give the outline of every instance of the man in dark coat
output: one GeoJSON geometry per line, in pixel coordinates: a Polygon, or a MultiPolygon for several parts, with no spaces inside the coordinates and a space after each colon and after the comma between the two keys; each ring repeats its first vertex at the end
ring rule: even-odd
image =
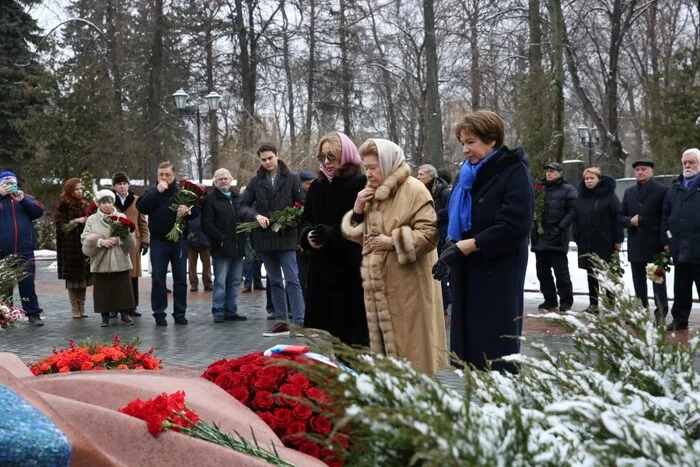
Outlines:
{"type": "Polygon", "coordinates": [[[215,189],[205,197],[202,203],[201,218],[201,229],[209,240],[214,266],[214,284],[212,309],[213,321],[217,323],[222,323],[227,320],[232,321],[244,321],[248,318],[238,313],[237,300],[242,270],[243,257],[245,253],[246,234],[237,234],[236,230],[239,219],[238,211],[239,195],[231,190],[232,175],[227,169],[219,168],[214,174],[215,189]]]}
{"type": "Polygon", "coordinates": [[[168,265],[170,263],[173,277],[173,316],[175,324],[184,325],[189,324],[186,318],[187,298],[187,282],[186,278],[187,264],[187,233],[181,235],[179,243],[172,242],[166,238],[167,233],[172,229],[178,217],[187,216],[191,219],[199,216],[199,208],[196,207],[190,211],[186,205],[180,205],[175,212],[170,209],[179,191],[179,185],[176,179],[173,164],[166,160],[158,166],[158,184],[149,188],[136,202],[136,206],[139,211],[148,216],[148,222],[150,234],[150,256],[152,267],[151,305],[157,326],[167,326],[166,315],[165,311],[168,305],[166,283],[168,265]]]}
{"type": "Polygon", "coordinates": [[[541,219],[537,219],[532,228],[531,241],[531,249],[536,255],[536,269],[541,291],[544,296],[544,301],[538,308],[546,311],[555,310],[558,306],[560,311],[570,310],[573,304],[573,288],[569,274],[567,253],[569,249],[569,241],[568,230],[574,219],[575,213],[574,203],[577,197],[576,189],[563,178],[563,167],[559,163],[553,162],[545,166],[545,179],[540,182],[544,187],[544,207],[541,219]],[[545,232],[540,234],[538,230],[539,223],[545,232]],[[553,268],[556,281],[556,286],[551,272],[553,268]],[[557,303],[557,291],[559,296],[559,306],[557,303]]]}
{"type": "MultiPolygon", "coordinates": [[[[627,247],[628,254],[636,297],[640,299],[644,307],[649,308],[646,266],[654,261],[654,257],[663,251],[663,246],[661,242],[661,227],[663,203],[669,188],[653,180],[654,163],[650,160],[638,160],[633,163],[637,184],[627,189],[624,194],[617,220],[618,224],[627,229],[628,238],[627,247]]],[[[666,284],[665,280],[661,283],[653,283],[654,302],[657,306],[654,311],[655,317],[659,322],[661,312],[665,319],[668,312],[668,302],[666,284]],[[662,312],[657,309],[660,303],[662,312]]]]}
{"type": "Polygon", "coordinates": [[[666,251],[671,254],[674,264],[674,302],[671,312],[673,320],[666,328],[670,331],[688,329],[688,320],[692,306],[692,288],[693,282],[700,296],[700,149],[692,148],[684,152],[682,156],[683,172],[670,188],[664,201],[662,221],[662,242],[666,251]]]}
{"type": "MultiPolygon", "coordinates": [[[[32,221],[41,217],[44,212],[44,206],[32,196],[23,192],[18,186],[16,176],[12,171],[0,172],[0,259],[13,255],[18,255],[26,261],[27,267],[26,274],[18,284],[21,301],[20,307],[26,312],[30,324],[34,326],[44,326],[40,316],[43,310],[39,306],[34,280],[36,264],[34,254],[37,236],[32,221]]],[[[5,296],[6,303],[12,304],[13,290],[0,290],[0,300],[5,296]]]]}
{"type": "MultiPolygon", "coordinates": [[[[431,193],[437,217],[439,238],[438,241],[438,254],[442,253],[447,236],[448,220],[448,206],[450,194],[450,188],[447,182],[438,176],[435,167],[429,164],[424,164],[418,168],[417,178],[426,186],[431,193]]],[[[441,283],[443,302],[443,310],[445,315],[450,304],[449,279],[445,278],[441,283]]]]}
{"type": "Polygon", "coordinates": [[[288,294],[295,325],[304,325],[304,301],[299,280],[296,259],[296,251],[298,243],[298,233],[296,227],[288,227],[276,232],[272,231],[269,218],[275,212],[292,206],[296,203],[303,204],[305,197],[298,175],[291,173],[286,164],[280,160],[276,147],[271,144],[264,144],[259,147],[257,153],[262,164],[241,197],[239,215],[246,221],[257,221],[260,227],[254,230],[256,250],[262,257],[268,277],[277,323],[267,332],[262,334],[265,338],[290,334],[287,322],[287,296],[288,294]]]}
{"type": "Polygon", "coordinates": [[[188,247],[188,276],[191,292],[197,292],[199,282],[197,274],[197,270],[198,260],[201,260],[202,266],[202,280],[204,291],[212,291],[211,258],[211,254],[209,240],[202,230],[201,225],[200,218],[194,218],[188,224],[189,233],[187,237],[188,247]]]}

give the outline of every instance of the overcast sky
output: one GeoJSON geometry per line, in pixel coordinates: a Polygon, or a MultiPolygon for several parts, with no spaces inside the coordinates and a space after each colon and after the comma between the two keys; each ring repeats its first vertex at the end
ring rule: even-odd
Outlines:
{"type": "Polygon", "coordinates": [[[67,19],[67,15],[63,10],[63,6],[69,4],[69,0],[43,0],[41,4],[30,8],[28,11],[37,21],[39,25],[44,31],[44,35],[63,20],[67,19]]]}

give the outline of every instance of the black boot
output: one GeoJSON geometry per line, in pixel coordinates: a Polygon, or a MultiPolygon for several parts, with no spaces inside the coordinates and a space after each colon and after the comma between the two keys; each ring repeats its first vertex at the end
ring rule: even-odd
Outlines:
{"type": "Polygon", "coordinates": [[[110,313],[101,313],[102,320],[101,325],[101,327],[109,327],[110,325],[110,313]]]}

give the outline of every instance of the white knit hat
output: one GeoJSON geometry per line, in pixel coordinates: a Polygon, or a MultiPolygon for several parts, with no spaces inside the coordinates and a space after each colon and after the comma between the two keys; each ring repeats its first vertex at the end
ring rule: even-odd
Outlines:
{"type": "Polygon", "coordinates": [[[95,200],[98,205],[104,198],[110,198],[113,204],[115,200],[115,197],[114,192],[108,189],[103,189],[98,191],[95,195],[95,200]]]}

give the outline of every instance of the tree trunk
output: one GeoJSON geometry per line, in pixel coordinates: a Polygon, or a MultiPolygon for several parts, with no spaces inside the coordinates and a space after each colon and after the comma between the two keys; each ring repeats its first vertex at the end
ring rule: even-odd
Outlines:
{"type": "Polygon", "coordinates": [[[113,88],[112,107],[117,128],[116,143],[114,154],[121,170],[127,170],[126,163],[125,123],[122,103],[122,72],[119,54],[121,45],[118,40],[116,32],[117,28],[117,17],[118,13],[115,10],[114,0],[108,0],[106,7],[107,36],[109,43],[109,58],[112,75],[113,88]]]}
{"type": "Polygon", "coordinates": [[[553,77],[551,86],[552,106],[552,120],[551,153],[554,158],[559,161],[563,160],[564,140],[564,109],[565,105],[564,94],[564,85],[565,81],[563,48],[564,44],[563,29],[563,15],[561,5],[561,0],[548,0],[548,6],[550,15],[552,42],[552,55],[553,77]]]}
{"type": "MultiPolygon", "coordinates": [[[[399,138],[398,132],[395,103],[394,102],[394,78],[387,67],[389,63],[381,43],[377,30],[373,7],[369,0],[367,3],[371,22],[372,34],[380,59],[381,71],[383,82],[383,88],[387,104],[388,135],[391,141],[398,142],[399,138]]],[[[396,89],[397,94],[400,91],[396,89]]]]}
{"type": "Polygon", "coordinates": [[[296,135],[295,112],[294,97],[293,78],[291,68],[289,46],[289,36],[290,32],[288,26],[288,20],[285,5],[285,0],[281,0],[281,7],[283,22],[283,63],[286,79],[286,89],[288,105],[287,112],[287,120],[289,124],[291,149],[290,154],[292,158],[297,156],[296,151],[296,135]]]}
{"type": "Polygon", "coordinates": [[[148,164],[148,170],[149,178],[154,175],[160,161],[162,161],[161,138],[161,133],[158,129],[162,119],[161,107],[162,89],[162,84],[161,79],[163,72],[163,32],[165,28],[165,21],[163,9],[163,0],[154,0],[153,23],[153,39],[149,64],[149,78],[147,112],[148,124],[150,127],[148,134],[148,145],[149,149],[148,164]]]}
{"type": "Polygon", "coordinates": [[[480,69],[480,56],[478,40],[478,28],[479,6],[478,0],[474,0],[473,3],[474,9],[472,13],[469,17],[469,31],[471,59],[471,67],[472,101],[472,110],[478,110],[481,106],[482,73],[480,69]]]}
{"type": "Polygon", "coordinates": [[[428,158],[434,167],[439,168],[444,166],[443,140],[438,77],[438,67],[437,48],[435,34],[435,25],[434,0],[423,0],[424,12],[424,25],[426,60],[426,90],[427,94],[426,98],[427,110],[427,137],[426,146],[428,158]]]}
{"type": "Polygon", "coordinates": [[[315,112],[314,100],[316,61],[316,0],[308,0],[310,11],[308,20],[309,22],[309,57],[307,71],[307,100],[306,119],[304,127],[304,148],[307,154],[311,154],[313,150],[311,141],[311,137],[313,116],[315,112]]]}
{"type": "MultiPolygon", "coordinates": [[[[236,20],[235,26],[238,39],[238,62],[233,64],[239,68],[233,71],[241,75],[241,83],[240,94],[243,106],[243,114],[241,120],[240,142],[239,147],[244,151],[251,151],[254,144],[253,123],[255,112],[255,104],[256,78],[254,57],[255,39],[253,28],[253,13],[252,8],[248,8],[248,26],[245,20],[243,5],[244,0],[235,0],[236,20]]],[[[247,164],[247,158],[243,158],[242,164],[247,164]]]]}
{"type": "Polygon", "coordinates": [[[351,117],[352,113],[350,102],[350,94],[352,90],[352,76],[350,71],[347,18],[346,19],[347,9],[347,0],[339,0],[340,10],[339,14],[340,16],[339,39],[341,58],[341,78],[342,100],[343,132],[349,136],[352,134],[351,117]]]}
{"type": "MultiPolygon", "coordinates": [[[[209,151],[210,157],[209,161],[212,173],[219,168],[220,163],[219,158],[218,135],[218,121],[217,110],[209,110],[207,106],[209,133],[209,151]]],[[[206,83],[208,92],[215,91],[214,75],[213,42],[211,29],[212,23],[212,17],[206,17],[204,28],[205,35],[206,69],[206,83]]]]}

